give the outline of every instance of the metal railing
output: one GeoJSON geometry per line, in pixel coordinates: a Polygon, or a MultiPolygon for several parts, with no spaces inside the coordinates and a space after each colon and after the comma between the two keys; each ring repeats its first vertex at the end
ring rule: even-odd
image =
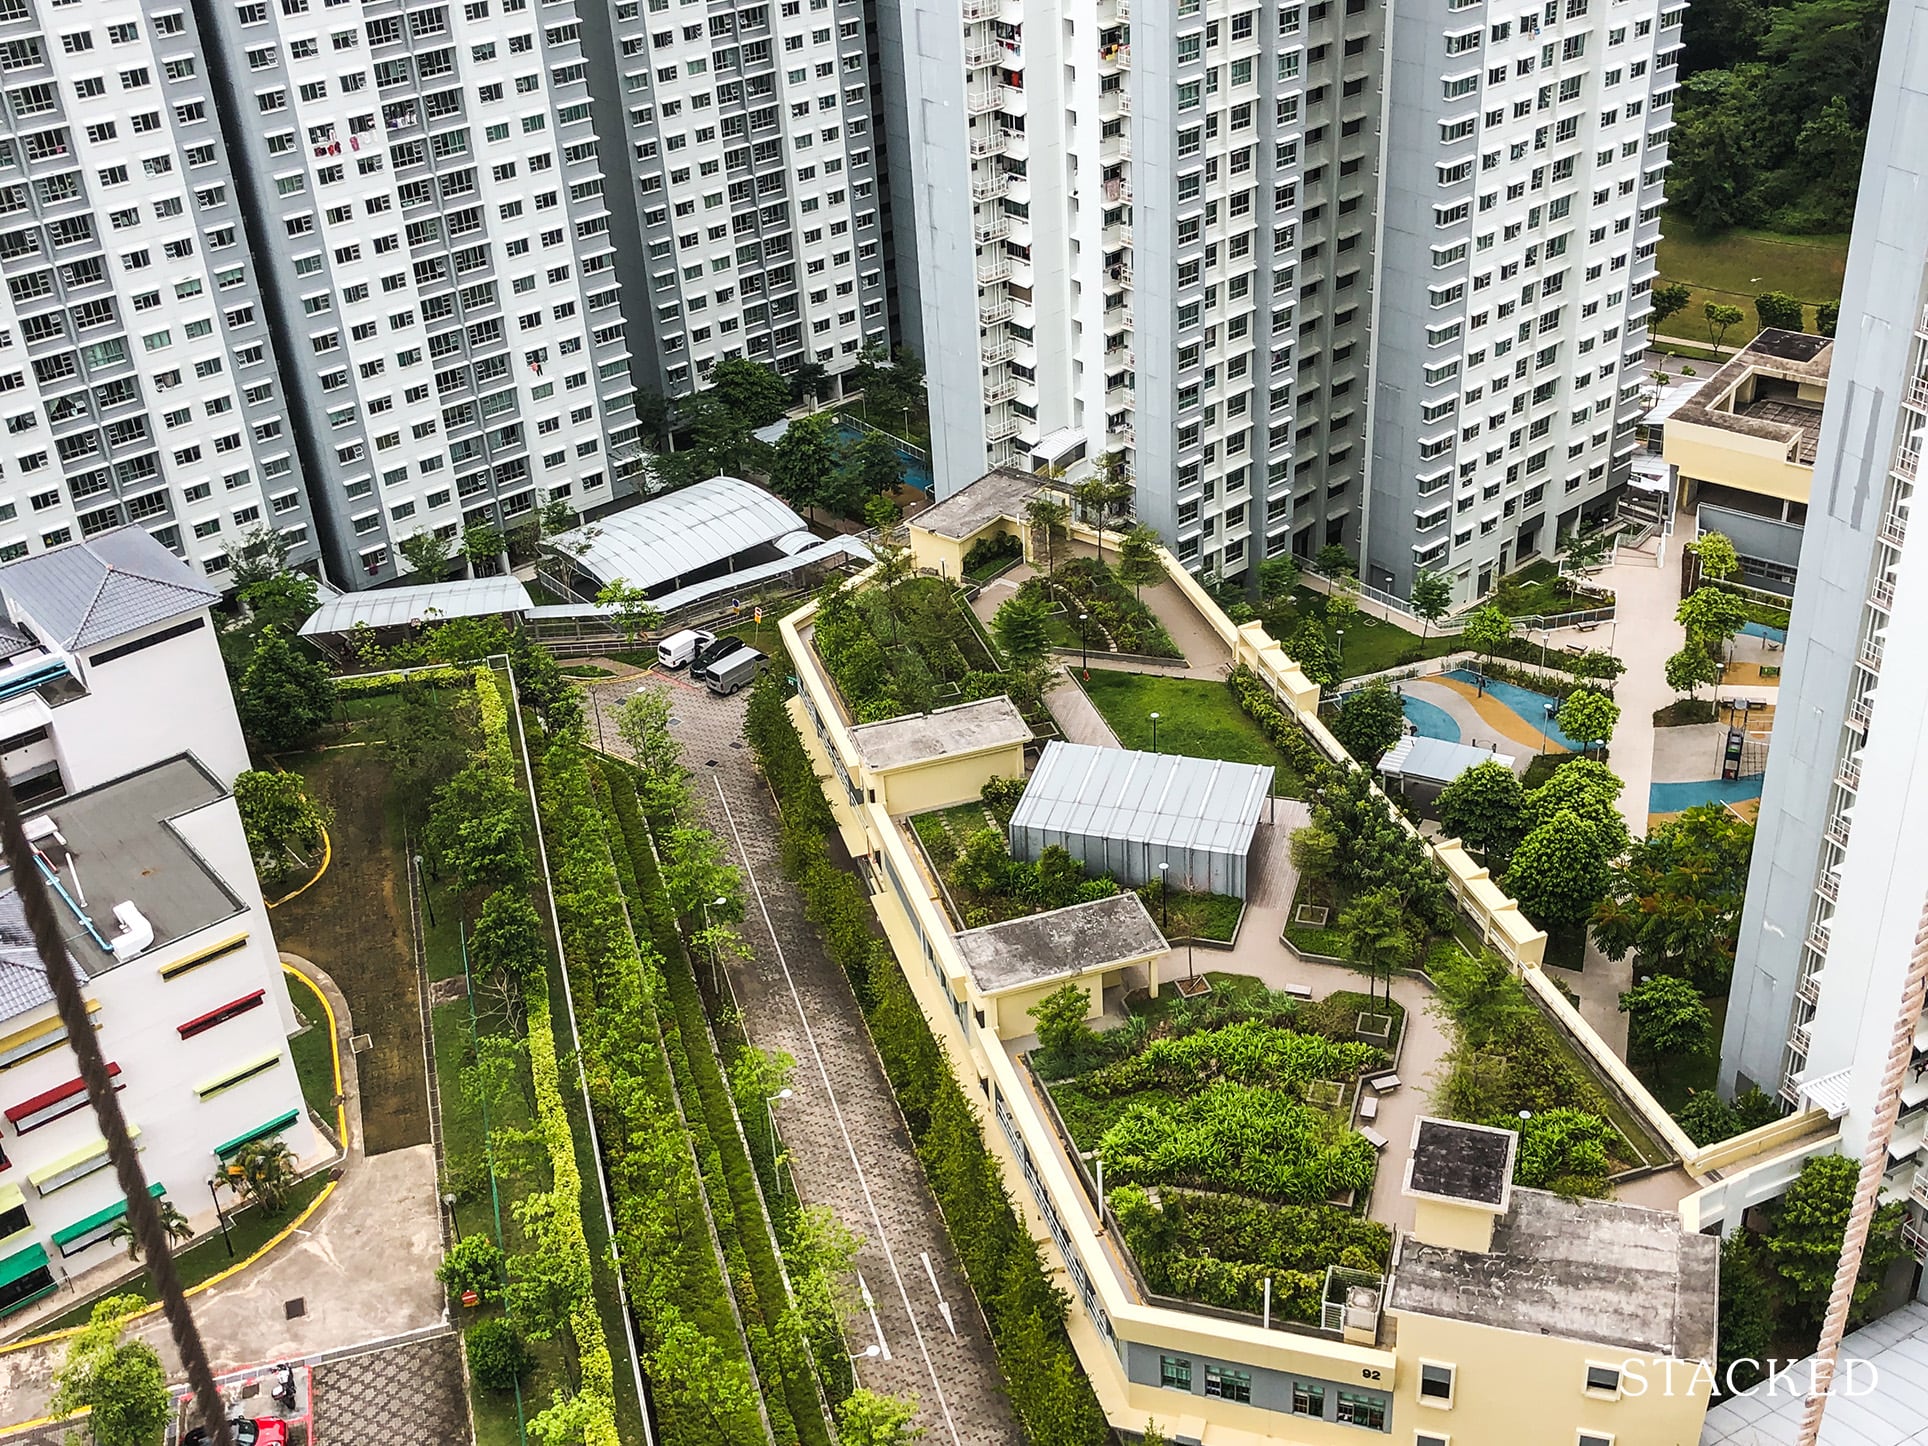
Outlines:
{"type": "Polygon", "coordinates": [[[971,134],[968,143],[968,152],[971,157],[980,159],[1000,154],[1004,151],[1006,138],[1005,133],[1001,128],[971,134]]]}
{"type": "Polygon", "coordinates": [[[974,115],[984,114],[997,109],[1005,103],[1007,96],[1007,88],[1002,85],[994,85],[986,88],[967,91],[965,106],[967,114],[974,115]]]}
{"type": "Polygon", "coordinates": [[[990,67],[998,63],[1003,53],[1001,46],[995,44],[967,46],[964,51],[964,61],[966,66],[973,69],[990,67]]]}
{"type": "Polygon", "coordinates": [[[982,325],[989,326],[1010,320],[1014,316],[1015,310],[1014,304],[1009,298],[985,298],[979,304],[979,318],[982,325]]]}
{"type": "Polygon", "coordinates": [[[974,201],[980,202],[999,198],[1007,194],[1009,189],[1009,176],[1000,170],[987,177],[974,177],[971,183],[971,194],[974,201]]]}
{"type": "Polygon", "coordinates": [[[1000,211],[991,218],[975,221],[973,228],[973,240],[980,245],[1003,238],[1009,233],[1009,219],[1000,211]]]}
{"type": "Polygon", "coordinates": [[[976,277],[979,285],[989,285],[1008,280],[1012,273],[1012,264],[1010,256],[1002,251],[978,261],[976,269],[976,277]]]}
{"type": "Polygon", "coordinates": [[[1002,334],[985,339],[982,346],[982,359],[987,365],[1010,360],[1016,355],[1017,345],[1015,339],[1006,334],[1002,334]]]}

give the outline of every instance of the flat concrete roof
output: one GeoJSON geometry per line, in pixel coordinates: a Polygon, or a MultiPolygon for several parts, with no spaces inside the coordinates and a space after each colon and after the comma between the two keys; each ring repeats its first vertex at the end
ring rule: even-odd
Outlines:
{"type": "Polygon", "coordinates": [[[958,951],[981,992],[989,994],[1060,978],[1069,979],[1090,970],[1162,953],[1168,945],[1136,893],[1123,892],[1103,899],[962,932],[954,936],[958,951]]]}
{"type": "MultiPolygon", "coordinates": [[[[243,904],[183,837],[172,821],[227,796],[227,790],[192,756],[180,755],[136,773],[59,800],[28,817],[50,816],[65,844],[47,836],[37,846],[59,873],[60,883],[100,937],[111,942],[120,929],[112,908],[122,901],[132,901],[154,928],[153,948],[175,941],[242,912],[243,904]],[[76,866],[86,901],[81,904],[72,884],[76,866]]],[[[91,976],[116,966],[115,955],[101,948],[66,903],[57,906],[74,957],[91,976]]],[[[11,870],[0,874],[0,889],[12,888],[11,870]]]]}
{"type": "Polygon", "coordinates": [[[1631,1351],[1711,1362],[1714,1353],[1719,1240],[1683,1230],[1676,1214],[1613,1201],[1565,1198],[1543,1190],[1514,1188],[1508,1213],[1495,1222],[1489,1253],[1427,1245],[1403,1235],[1391,1272],[1390,1310],[1464,1321],[1534,1335],[1544,1333],[1631,1351]]]}
{"type": "Polygon", "coordinates": [[[1797,460],[1811,466],[1820,423],[1820,409],[1783,398],[1757,398],[1735,409],[1734,396],[1749,377],[1761,377],[1825,388],[1831,367],[1833,340],[1769,327],[1731,357],[1671,414],[1673,421],[1716,428],[1759,439],[1796,444],[1797,460]]]}
{"type": "Polygon", "coordinates": [[[1031,740],[1033,732],[1009,697],[1001,696],[851,728],[851,738],[867,768],[883,771],[1031,740]]]}
{"type": "Polygon", "coordinates": [[[908,527],[955,540],[969,538],[1000,517],[1021,518],[1026,501],[1044,482],[1040,476],[1013,468],[1000,468],[986,474],[949,497],[907,519],[908,527]]]}
{"type": "Polygon", "coordinates": [[[1416,1122],[1406,1181],[1408,1191],[1483,1206],[1504,1206],[1510,1184],[1518,1136],[1512,1131],[1421,1116],[1416,1122]]]}

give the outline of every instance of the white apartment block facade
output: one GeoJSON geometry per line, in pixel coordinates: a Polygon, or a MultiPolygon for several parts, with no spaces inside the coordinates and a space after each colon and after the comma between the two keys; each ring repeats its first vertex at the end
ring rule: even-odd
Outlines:
{"type": "Polygon", "coordinates": [[[1569,0],[1525,12],[1448,0],[1397,15],[1358,0],[1263,8],[1232,0],[1185,0],[1139,13],[1113,0],[1030,15],[1020,0],[965,0],[956,26],[934,4],[910,8],[883,34],[901,319],[929,366],[940,493],[995,465],[1080,467],[1122,450],[1138,482],[1137,512],[1196,570],[1235,578],[1266,556],[1311,555],[1331,542],[1364,552],[1366,580],[1404,593],[1419,566],[1451,572],[1468,598],[1610,501],[1626,470],[1637,389],[1623,368],[1640,357],[1654,258],[1680,8],[1631,0],[1569,0]]]}
{"type": "Polygon", "coordinates": [[[1364,579],[1403,597],[1421,568],[1446,573],[1461,600],[1482,595],[1523,561],[1552,555],[1557,538],[1608,509],[1630,466],[1657,244],[1683,5],[1666,0],[1557,0],[1523,9],[1497,1],[1436,0],[1400,13],[1395,25],[1378,331],[1375,355],[1372,516],[1364,579]]]}
{"type": "Polygon", "coordinates": [[[572,0],[462,0],[406,6],[397,0],[248,0],[216,6],[233,140],[240,152],[298,428],[307,446],[317,515],[336,582],[364,588],[406,570],[397,545],[420,530],[452,538],[467,526],[513,527],[546,501],[563,499],[580,514],[611,500],[618,454],[635,439],[633,394],[599,142],[592,121],[580,26],[572,0]]]}
{"type": "Polygon", "coordinates": [[[864,7],[855,0],[777,0],[731,7],[678,0],[601,0],[589,23],[602,29],[591,49],[600,132],[609,138],[611,176],[628,174],[634,212],[614,222],[625,243],[620,265],[637,336],[651,339],[639,357],[645,385],[666,396],[687,395],[722,360],[747,357],[787,373],[811,363],[834,375],[854,366],[862,350],[889,347],[880,194],[864,7]]]}
{"type": "Polygon", "coordinates": [[[9,0],[0,7],[0,274],[0,410],[7,432],[0,458],[0,559],[13,560],[133,521],[149,529],[219,587],[230,583],[229,549],[262,527],[278,529],[297,564],[317,555],[302,466],[211,87],[208,58],[191,11],[180,5],[9,0]]]}

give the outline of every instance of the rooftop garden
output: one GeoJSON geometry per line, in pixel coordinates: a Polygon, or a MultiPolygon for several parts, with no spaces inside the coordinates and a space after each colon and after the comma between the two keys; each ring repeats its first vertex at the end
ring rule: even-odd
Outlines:
{"type": "MultiPolygon", "coordinates": [[[[1184,655],[1151,610],[1120,577],[1118,572],[1095,556],[1062,558],[1048,573],[1029,576],[1000,608],[996,625],[1001,640],[1020,631],[1034,636],[1040,623],[1052,646],[1071,648],[1084,646],[1099,654],[1114,652],[1178,660],[1184,655]],[[1086,618],[1080,633],[1080,614],[1086,618]]],[[[1156,581],[1121,562],[1120,569],[1142,581],[1156,581]]],[[[1022,642],[1015,649],[1007,642],[1007,651],[1024,652],[1022,642]]]]}
{"type": "MultiPolygon", "coordinates": [[[[1153,749],[1151,714],[1157,713],[1156,752],[1274,766],[1274,794],[1301,797],[1303,784],[1300,762],[1245,710],[1223,682],[1094,668],[1082,687],[1125,749],[1153,749]]],[[[1280,717],[1293,734],[1304,737],[1281,712],[1280,717]]]]}
{"type": "Polygon", "coordinates": [[[1248,980],[1227,980],[1236,986],[1199,1001],[1155,1001],[1119,1029],[1098,1035],[1083,1024],[1087,994],[1070,984],[1037,1006],[1039,1046],[1032,1056],[1075,1148],[1102,1163],[1106,1197],[1150,1290],[1207,1304],[1258,1313],[1269,1277],[1275,1318],[1317,1322],[1327,1266],[1383,1272],[1390,1251],[1390,1231],[1362,1216],[1377,1161],[1371,1145],[1350,1126],[1350,1106],[1359,1078],[1387,1064],[1385,1052],[1350,1035],[1357,1011],[1350,1003],[1305,1005],[1248,980]]]}

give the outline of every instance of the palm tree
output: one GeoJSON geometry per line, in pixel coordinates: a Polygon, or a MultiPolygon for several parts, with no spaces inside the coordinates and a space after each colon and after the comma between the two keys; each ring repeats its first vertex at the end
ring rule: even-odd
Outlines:
{"type": "Polygon", "coordinates": [[[1048,576],[1055,576],[1056,544],[1068,535],[1069,508],[1052,494],[1038,493],[1026,503],[1025,518],[1031,532],[1034,555],[1041,547],[1045,554],[1048,576]]]}
{"type": "MultiPolygon", "coordinates": [[[[194,1234],[189,1220],[164,1196],[157,1205],[164,1230],[171,1242],[178,1243],[188,1240],[194,1234]]],[[[124,1214],[107,1237],[117,1244],[125,1245],[129,1261],[139,1260],[142,1247],[130,1218],[124,1214]]]]}
{"type": "Polygon", "coordinates": [[[231,1183],[236,1191],[260,1204],[266,1214],[279,1213],[296,1178],[295,1157],[285,1144],[276,1138],[252,1142],[242,1147],[229,1162],[228,1170],[231,1183]]]}

